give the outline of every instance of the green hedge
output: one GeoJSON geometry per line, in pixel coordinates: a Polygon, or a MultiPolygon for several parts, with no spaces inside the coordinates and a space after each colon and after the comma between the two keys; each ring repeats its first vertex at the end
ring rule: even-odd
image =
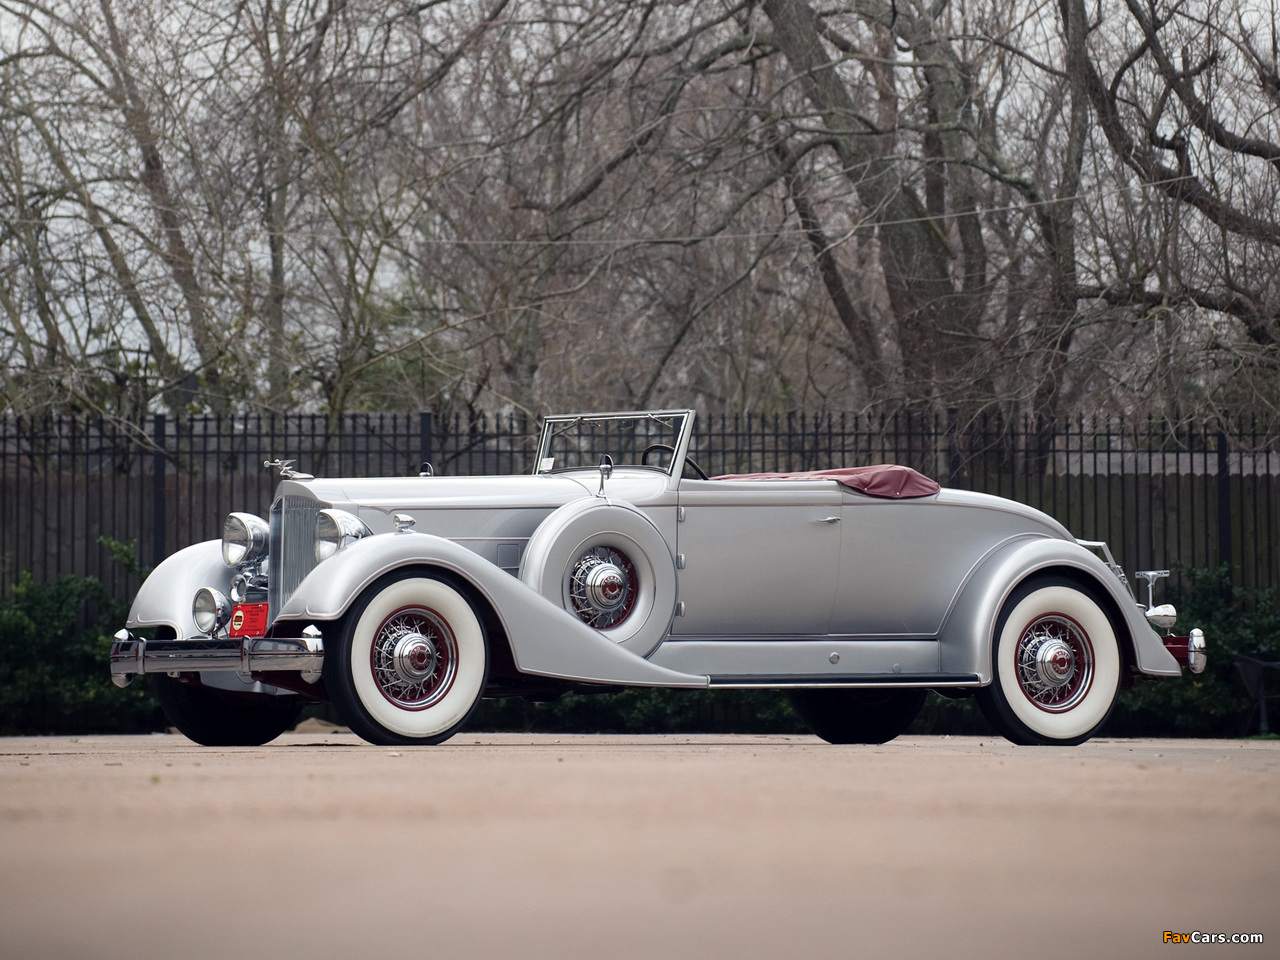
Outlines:
{"type": "Polygon", "coordinates": [[[1197,626],[1205,632],[1208,661],[1207,669],[1198,676],[1185,671],[1182,679],[1139,679],[1133,688],[1122,695],[1106,733],[1119,736],[1179,736],[1234,737],[1257,730],[1257,716],[1249,717],[1252,705],[1234,662],[1240,655],[1273,661],[1280,660],[1280,614],[1274,589],[1250,591],[1232,587],[1229,567],[1205,570],[1183,570],[1183,587],[1170,590],[1170,600],[1178,607],[1179,619],[1174,632],[1184,635],[1197,626]]]}
{"type": "MultiPolygon", "coordinates": [[[[1182,678],[1138,678],[1131,689],[1123,692],[1103,736],[1235,737],[1257,729],[1257,716],[1249,717],[1252,705],[1234,664],[1241,655],[1280,661],[1280,614],[1274,590],[1248,591],[1232,587],[1229,567],[1210,570],[1183,570],[1183,587],[1170,590],[1169,598],[1181,612],[1175,631],[1184,634],[1199,626],[1206,634],[1209,667],[1199,676],[1185,670],[1182,678]]],[[[679,733],[687,732],[797,733],[806,731],[783,694],[770,691],[686,691],[655,689],[630,689],[614,694],[570,695],[548,703],[530,703],[520,700],[486,701],[470,729],[573,733],[580,732],[679,733]]],[[[972,700],[951,700],[931,693],[908,733],[930,735],[993,735],[990,727],[972,700]]]]}
{"type": "Polygon", "coordinates": [[[572,694],[547,702],[532,702],[517,698],[484,701],[467,728],[473,730],[562,733],[690,733],[694,732],[773,733],[803,733],[808,731],[792,710],[785,694],[766,690],[693,691],[644,688],[628,688],[614,693],[572,694]]]}
{"type": "MultiPolygon", "coordinates": [[[[145,678],[122,690],[110,682],[106,662],[112,635],[125,621],[128,603],[110,596],[99,580],[64,576],[48,583],[37,583],[26,573],[0,601],[0,735],[123,733],[165,729],[165,721],[145,678]]],[[[1154,680],[1142,679],[1122,695],[1105,735],[1239,737],[1252,706],[1233,663],[1238,654],[1280,661],[1280,616],[1274,591],[1232,590],[1227,568],[1184,572],[1184,588],[1170,596],[1181,612],[1178,631],[1200,626],[1208,639],[1209,667],[1202,675],[1154,680]]],[[[669,733],[696,732],[795,733],[805,731],[784,694],[768,691],[686,691],[634,688],[612,694],[571,695],[543,704],[518,699],[485,701],[469,728],[506,731],[669,733]]],[[[972,701],[951,701],[932,694],[910,732],[925,734],[991,734],[972,701]]],[[[137,571],[130,550],[118,544],[108,544],[121,562],[137,571]]]]}
{"type": "Polygon", "coordinates": [[[49,583],[37,583],[25,571],[13,589],[0,599],[0,735],[121,733],[164,730],[164,720],[148,683],[136,683],[122,690],[109,679],[107,666],[112,634],[124,624],[128,605],[110,595],[98,580],[65,575],[49,583]]]}

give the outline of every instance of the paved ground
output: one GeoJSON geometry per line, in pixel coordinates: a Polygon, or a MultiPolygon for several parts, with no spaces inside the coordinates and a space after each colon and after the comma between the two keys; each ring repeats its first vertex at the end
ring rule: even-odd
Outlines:
{"type": "Polygon", "coordinates": [[[1100,740],[1072,749],[1021,748],[983,738],[904,738],[882,747],[833,747],[808,737],[462,735],[438,748],[394,749],[365,745],[347,733],[293,733],[261,749],[201,749],[180,736],[0,739],[0,958],[444,957],[599,958],[1018,957],[1272,957],[1280,955],[1280,742],[1100,740]],[[1264,945],[1165,945],[1163,932],[1264,933],[1264,945]]]}

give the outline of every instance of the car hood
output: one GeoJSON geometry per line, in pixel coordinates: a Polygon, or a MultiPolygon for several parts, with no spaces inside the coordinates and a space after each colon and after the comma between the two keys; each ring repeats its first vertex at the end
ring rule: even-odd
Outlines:
{"type": "Polygon", "coordinates": [[[401,477],[379,478],[328,478],[302,481],[296,480],[282,481],[276,496],[300,496],[322,501],[344,509],[358,508],[388,512],[408,510],[499,508],[552,508],[595,492],[576,480],[564,475],[519,475],[495,477],[401,477]]]}

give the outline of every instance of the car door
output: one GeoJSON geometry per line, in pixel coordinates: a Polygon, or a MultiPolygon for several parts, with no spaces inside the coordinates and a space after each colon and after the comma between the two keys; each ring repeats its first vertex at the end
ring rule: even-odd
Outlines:
{"type": "Polygon", "coordinates": [[[707,637],[822,636],[827,634],[838,575],[842,498],[834,481],[681,480],[676,545],[680,604],[684,613],[673,620],[672,637],[707,637]]]}
{"type": "Polygon", "coordinates": [[[930,524],[942,520],[942,513],[919,503],[880,499],[853,492],[844,493],[841,568],[831,624],[833,634],[877,638],[928,636],[937,632],[959,578],[946,577],[947,583],[938,582],[939,567],[951,565],[946,555],[950,546],[930,524]]]}
{"type": "Polygon", "coordinates": [[[979,510],[939,498],[892,500],[872,497],[851,490],[843,493],[842,551],[839,579],[831,625],[832,634],[875,638],[936,636],[959,589],[975,565],[996,544],[1027,533],[1026,519],[1015,513],[997,510],[979,510]]]}

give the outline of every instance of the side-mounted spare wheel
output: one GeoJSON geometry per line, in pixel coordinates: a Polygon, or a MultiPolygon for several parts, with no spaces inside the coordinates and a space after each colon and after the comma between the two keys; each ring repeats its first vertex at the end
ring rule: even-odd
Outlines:
{"type": "Polygon", "coordinates": [[[458,732],[476,708],[484,692],[489,663],[488,643],[482,621],[470,599],[461,589],[442,577],[419,571],[407,571],[390,574],[367,588],[338,625],[336,642],[325,651],[324,680],[333,704],[352,730],[371,743],[404,745],[440,743],[458,732]]]}
{"type": "Polygon", "coordinates": [[[565,504],[547,517],[530,538],[519,573],[524,583],[615,642],[642,657],[650,653],[667,635],[675,608],[677,590],[674,560],[663,536],[648,517],[635,507],[601,498],[589,498],[565,504]]]}
{"type": "Polygon", "coordinates": [[[160,673],[153,675],[154,688],[161,706],[170,723],[191,740],[206,746],[257,746],[269,742],[294,726],[304,705],[302,697],[244,693],[192,683],[160,673]]]}
{"type": "Polygon", "coordinates": [[[1015,743],[1027,745],[1075,745],[1092,737],[1108,719],[1118,696],[1122,670],[1120,645],[1115,625],[1094,595],[1066,577],[1035,577],[1023,583],[1010,595],[995,625],[992,654],[994,681],[976,693],[980,708],[996,730],[1015,743]]]}

